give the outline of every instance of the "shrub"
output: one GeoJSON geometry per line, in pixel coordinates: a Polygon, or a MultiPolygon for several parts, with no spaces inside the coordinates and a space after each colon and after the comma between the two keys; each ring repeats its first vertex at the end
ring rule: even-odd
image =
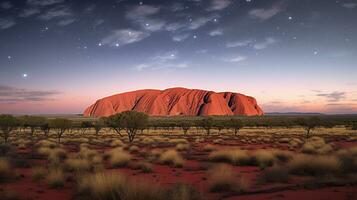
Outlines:
{"type": "Polygon", "coordinates": [[[205,151],[210,152],[216,150],[216,147],[210,144],[208,144],[204,146],[203,149],[205,151]]]}
{"type": "Polygon", "coordinates": [[[9,161],[3,158],[0,158],[0,183],[3,182],[9,181],[7,180],[11,178],[11,167],[9,162],[7,162],[9,161]]]}
{"type": "Polygon", "coordinates": [[[292,159],[293,155],[290,151],[277,150],[273,150],[273,153],[275,157],[278,161],[285,162],[286,162],[292,159]]]}
{"type": "Polygon", "coordinates": [[[289,174],[288,170],[284,167],[281,167],[275,166],[261,173],[260,177],[260,181],[264,183],[287,183],[289,180],[289,174]]]}
{"type": "Polygon", "coordinates": [[[325,143],[324,139],[319,137],[312,137],[303,145],[302,150],[303,153],[314,154],[325,154],[329,153],[333,151],[333,149],[331,145],[325,143]]]}
{"type": "Polygon", "coordinates": [[[177,139],[171,139],[170,138],[169,143],[176,144],[180,144],[180,143],[184,144],[188,144],[189,142],[185,139],[179,138],[177,139]]]}
{"type": "Polygon", "coordinates": [[[198,200],[202,199],[200,194],[190,185],[180,183],[175,185],[174,185],[170,191],[169,192],[169,198],[167,199],[174,200],[198,200]]]}
{"type": "Polygon", "coordinates": [[[97,174],[85,176],[80,182],[79,180],[78,188],[79,192],[83,195],[87,195],[90,199],[99,200],[113,200],[117,199],[124,200],[162,200],[166,199],[164,190],[152,183],[141,180],[134,179],[130,179],[126,176],[117,174],[109,173],[97,173],[97,174]]]}
{"type": "Polygon", "coordinates": [[[113,167],[123,167],[127,165],[130,161],[131,159],[131,155],[125,152],[120,150],[115,150],[117,151],[112,151],[110,154],[110,162],[113,167]]]}
{"type": "Polygon", "coordinates": [[[110,144],[111,147],[124,147],[125,145],[121,140],[117,139],[113,140],[110,144]]]}
{"type": "Polygon", "coordinates": [[[45,168],[41,167],[36,167],[32,169],[32,178],[34,181],[38,181],[44,179],[46,177],[47,171],[45,168]]]}
{"type": "Polygon", "coordinates": [[[91,169],[91,165],[89,161],[85,159],[77,158],[70,158],[65,161],[65,169],[69,171],[81,172],[88,171],[91,169]]]}
{"type": "Polygon", "coordinates": [[[129,149],[130,152],[138,152],[139,151],[139,147],[134,145],[132,146],[130,146],[129,149]]]}
{"type": "Polygon", "coordinates": [[[261,168],[263,169],[267,167],[272,165],[274,163],[275,157],[273,153],[271,151],[267,150],[256,150],[258,151],[254,152],[254,160],[256,164],[257,165],[261,168]]]}
{"type": "Polygon", "coordinates": [[[62,171],[63,170],[57,169],[52,169],[54,170],[50,170],[49,174],[47,176],[47,182],[50,188],[59,188],[64,186],[64,175],[62,171]]]}
{"type": "Polygon", "coordinates": [[[176,150],[181,151],[187,151],[189,149],[190,145],[188,144],[186,144],[180,143],[176,145],[176,150]]]}
{"type": "Polygon", "coordinates": [[[210,173],[209,180],[209,190],[212,192],[232,191],[234,190],[235,186],[235,178],[233,172],[232,167],[231,167],[227,165],[220,165],[213,168],[210,173]]]}
{"type": "Polygon", "coordinates": [[[357,147],[354,147],[346,149],[340,150],[336,153],[336,154],[339,159],[341,166],[340,168],[342,173],[352,173],[357,172],[357,147]]]}
{"type": "Polygon", "coordinates": [[[161,154],[159,159],[161,163],[166,164],[173,165],[175,167],[182,167],[184,163],[184,161],[180,154],[175,150],[169,150],[161,154]]]}
{"type": "Polygon", "coordinates": [[[223,143],[223,139],[214,139],[212,142],[215,144],[219,144],[223,143]]]}
{"type": "Polygon", "coordinates": [[[334,156],[319,156],[301,155],[297,155],[288,163],[288,167],[289,171],[293,174],[302,175],[321,176],[335,173],[339,170],[340,164],[339,160],[334,156]]]}
{"type": "Polygon", "coordinates": [[[246,151],[245,151],[238,149],[229,149],[225,150],[220,150],[212,152],[209,156],[209,158],[211,161],[218,162],[225,162],[230,163],[234,165],[243,165],[249,163],[250,159],[246,151]]]}

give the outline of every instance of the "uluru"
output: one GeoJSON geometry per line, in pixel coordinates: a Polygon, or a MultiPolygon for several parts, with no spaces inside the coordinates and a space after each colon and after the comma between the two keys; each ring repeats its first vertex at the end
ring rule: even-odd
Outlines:
{"type": "Polygon", "coordinates": [[[248,116],[263,115],[263,111],[259,106],[255,98],[238,93],[228,92],[216,92],[197,89],[175,88],[169,88],[171,89],[160,90],[150,89],[140,90],[122,93],[100,99],[90,106],[84,111],[83,115],[87,117],[99,117],[108,116],[125,111],[133,110],[146,113],[151,116],[177,116],[181,115],[186,116],[197,116],[220,115],[244,115],[248,116]]]}

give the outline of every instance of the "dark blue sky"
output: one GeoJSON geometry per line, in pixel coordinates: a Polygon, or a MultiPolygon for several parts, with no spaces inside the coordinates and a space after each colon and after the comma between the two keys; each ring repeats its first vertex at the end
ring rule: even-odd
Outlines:
{"type": "Polygon", "coordinates": [[[337,113],[357,113],[357,58],[357,1],[353,0],[338,1],[326,0],[192,0],[170,1],[149,0],[145,1],[123,0],[88,1],[84,0],[0,0],[0,113],[79,113],[96,99],[116,93],[145,88],[185,87],[221,91],[239,92],[256,97],[266,112],[274,111],[285,112],[293,111],[337,113]]]}

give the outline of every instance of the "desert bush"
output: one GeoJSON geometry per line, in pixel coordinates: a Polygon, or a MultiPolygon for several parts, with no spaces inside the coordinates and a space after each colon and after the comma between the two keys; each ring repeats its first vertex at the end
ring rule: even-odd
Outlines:
{"type": "Polygon", "coordinates": [[[351,147],[351,148],[339,150],[336,154],[339,159],[341,166],[340,165],[341,173],[353,173],[357,172],[357,147],[351,147]]]}
{"type": "Polygon", "coordinates": [[[176,145],[176,150],[181,151],[187,151],[189,149],[190,145],[188,144],[186,144],[180,143],[176,145]]]}
{"type": "Polygon", "coordinates": [[[224,150],[220,150],[216,151],[210,153],[209,158],[209,160],[216,162],[225,162],[230,163],[233,165],[244,165],[250,162],[250,158],[246,151],[245,151],[238,149],[228,149],[224,150]]]}
{"type": "Polygon", "coordinates": [[[131,155],[125,152],[125,151],[120,150],[110,151],[110,162],[113,167],[123,167],[127,165],[129,163],[131,159],[131,155]]]}
{"type": "Polygon", "coordinates": [[[205,151],[210,152],[216,150],[216,147],[214,145],[208,144],[204,146],[203,149],[205,151]]]}
{"type": "Polygon", "coordinates": [[[319,137],[312,137],[303,145],[302,150],[303,153],[314,154],[326,154],[332,152],[333,150],[332,146],[328,144],[326,144],[324,139],[319,137]]]}
{"type": "Polygon", "coordinates": [[[181,144],[179,143],[184,144],[188,144],[189,143],[186,139],[180,138],[176,138],[178,139],[171,139],[170,138],[169,143],[174,144],[181,144]]]}
{"type": "Polygon", "coordinates": [[[117,139],[113,140],[110,144],[111,147],[124,147],[125,145],[121,140],[117,139]]]}
{"type": "Polygon", "coordinates": [[[154,143],[156,141],[153,139],[148,137],[144,137],[141,141],[142,144],[146,145],[150,145],[154,143]]]}
{"type": "Polygon", "coordinates": [[[166,164],[173,165],[175,167],[182,167],[184,163],[184,160],[179,153],[175,150],[167,150],[167,151],[161,154],[159,160],[161,163],[166,164]]]}
{"type": "Polygon", "coordinates": [[[290,147],[291,147],[295,148],[298,147],[303,144],[303,141],[297,138],[292,138],[289,142],[290,147]]]}
{"type": "Polygon", "coordinates": [[[88,197],[85,199],[102,200],[114,200],[118,199],[123,200],[164,200],[166,195],[164,190],[160,187],[153,183],[142,180],[134,179],[130,179],[124,175],[109,173],[96,173],[98,174],[90,175],[86,176],[79,181],[78,187],[79,193],[88,197]]]}
{"type": "Polygon", "coordinates": [[[139,151],[139,147],[134,145],[132,146],[130,146],[129,149],[130,152],[138,152],[139,151]]]}
{"type": "Polygon", "coordinates": [[[136,170],[140,170],[144,173],[151,173],[153,170],[152,164],[151,164],[147,162],[131,162],[130,164],[129,162],[129,167],[132,169],[136,170]]]}
{"type": "Polygon", "coordinates": [[[223,143],[223,139],[214,139],[212,142],[215,144],[219,144],[223,143]]]}
{"type": "Polygon", "coordinates": [[[82,172],[89,171],[91,169],[91,165],[89,161],[87,159],[75,158],[70,158],[65,161],[65,168],[67,171],[76,172],[82,172]]]}
{"type": "Polygon", "coordinates": [[[168,199],[171,200],[198,200],[202,199],[201,194],[200,194],[190,185],[180,183],[174,185],[170,191],[169,189],[169,195],[168,199]]]}
{"type": "Polygon", "coordinates": [[[59,188],[64,186],[64,182],[65,180],[64,175],[61,169],[53,169],[51,170],[50,170],[46,178],[48,184],[50,188],[59,188]]]}
{"type": "Polygon", "coordinates": [[[44,179],[46,177],[47,171],[44,167],[34,167],[32,170],[32,178],[34,181],[38,181],[44,179]]]}
{"type": "Polygon", "coordinates": [[[260,175],[259,180],[260,182],[265,183],[287,183],[289,180],[290,179],[289,175],[289,171],[284,167],[278,166],[273,166],[272,168],[264,170],[260,175]]]}
{"type": "Polygon", "coordinates": [[[8,181],[11,177],[12,171],[11,173],[11,168],[10,164],[8,160],[4,158],[0,158],[0,183],[3,182],[4,182],[8,181]]]}
{"type": "Polygon", "coordinates": [[[286,162],[292,159],[293,155],[293,153],[289,151],[279,150],[273,150],[272,152],[277,160],[282,162],[286,162]]]}
{"type": "Polygon", "coordinates": [[[294,156],[292,160],[288,163],[288,168],[291,174],[303,175],[320,176],[337,173],[340,167],[340,163],[336,156],[322,156],[314,155],[316,156],[306,155],[296,155],[298,156],[294,156]]]}
{"type": "Polygon", "coordinates": [[[260,167],[262,169],[266,168],[267,167],[273,165],[275,158],[275,157],[272,151],[266,150],[262,150],[262,149],[254,152],[253,156],[254,160],[254,163],[260,167]]]}

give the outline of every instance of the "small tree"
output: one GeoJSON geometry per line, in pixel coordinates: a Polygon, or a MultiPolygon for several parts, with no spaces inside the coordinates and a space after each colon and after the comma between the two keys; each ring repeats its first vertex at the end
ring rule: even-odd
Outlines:
{"type": "Polygon", "coordinates": [[[122,113],[118,113],[118,114],[113,115],[106,118],[103,118],[104,123],[109,127],[113,129],[115,132],[121,136],[121,131],[124,127],[123,120],[123,115],[122,113]]]}
{"type": "Polygon", "coordinates": [[[234,130],[234,134],[236,137],[240,129],[242,129],[244,126],[243,122],[241,121],[243,120],[235,119],[231,119],[229,122],[229,127],[234,130]]]}
{"type": "Polygon", "coordinates": [[[67,119],[57,118],[50,121],[50,127],[54,130],[55,130],[58,140],[58,144],[60,144],[60,141],[62,136],[65,132],[66,131],[70,129],[72,125],[72,121],[71,121],[67,119]]]}
{"type": "Polygon", "coordinates": [[[199,126],[206,130],[207,137],[209,134],[210,136],[210,130],[213,128],[214,124],[214,119],[211,117],[205,117],[205,118],[199,121],[199,126]]]}
{"type": "Polygon", "coordinates": [[[122,115],[121,120],[122,120],[122,124],[128,135],[129,141],[130,142],[132,142],[134,139],[139,129],[140,130],[141,130],[147,127],[148,121],[148,116],[147,114],[135,111],[126,111],[119,114],[122,115]]]}
{"type": "Polygon", "coordinates": [[[30,130],[30,136],[32,142],[34,138],[35,131],[41,127],[41,125],[45,123],[46,119],[44,117],[32,116],[23,116],[21,119],[23,120],[23,124],[24,128],[29,128],[30,130]]]}
{"type": "Polygon", "coordinates": [[[40,128],[43,132],[46,138],[47,136],[48,138],[48,135],[50,131],[50,125],[48,120],[45,120],[40,126],[40,128]]]}
{"type": "Polygon", "coordinates": [[[220,134],[222,130],[226,127],[225,121],[217,121],[216,123],[215,121],[214,127],[218,130],[218,134],[220,134]]]}
{"type": "Polygon", "coordinates": [[[88,130],[93,127],[93,124],[89,121],[83,121],[82,123],[81,121],[80,128],[80,134],[83,136],[87,130],[88,130]]]}
{"type": "Polygon", "coordinates": [[[9,138],[11,133],[18,125],[19,124],[17,119],[11,115],[0,115],[0,125],[1,135],[4,139],[5,145],[8,141],[8,137],[9,138]]]}
{"type": "Polygon", "coordinates": [[[183,121],[185,122],[181,122],[179,125],[182,129],[184,133],[184,135],[187,135],[188,130],[191,128],[192,124],[189,122],[183,121]]]}
{"type": "Polygon", "coordinates": [[[308,139],[310,136],[311,131],[317,127],[323,125],[321,124],[321,120],[320,118],[315,116],[315,117],[302,118],[298,118],[297,121],[296,121],[298,125],[302,126],[306,131],[306,138],[308,139]]]}
{"type": "Polygon", "coordinates": [[[352,125],[351,129],[353,130],[357,130],[357,122],[353,122],[352,125]]]}
{"type": "Polygon", "coordinates": [[[94,129],[95,129],[96,136],[98,136],[101,129],[103,129],[105,126],[105,118],[101,118],[97,121],[96,121],[92,124],[94,129]]]}

